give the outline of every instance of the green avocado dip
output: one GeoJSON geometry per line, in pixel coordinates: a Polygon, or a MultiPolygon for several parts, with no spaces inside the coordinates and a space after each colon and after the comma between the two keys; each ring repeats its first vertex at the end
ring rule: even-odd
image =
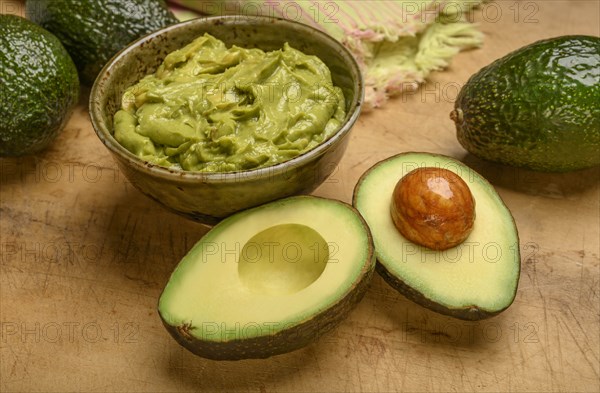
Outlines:
{"type": "Polygon", "coordinates": [[[121,145],[142,159],[161,166],[179,168],[187,171],[226,172],[245,170],[268,166],[293,158],[317,146],[338,130],[345,116],[345,102],[341,88],[333,86],[330,70],[319,58],[302,53],[286,44],[282,49],[270,52],[236,47],[227,48],[223,42],[205,33],[184,47],[169,54],[154,74],[146,76],[135,85],[128,88],[123,95],[121,109],[114,115],[114,136],[121,145]]]}

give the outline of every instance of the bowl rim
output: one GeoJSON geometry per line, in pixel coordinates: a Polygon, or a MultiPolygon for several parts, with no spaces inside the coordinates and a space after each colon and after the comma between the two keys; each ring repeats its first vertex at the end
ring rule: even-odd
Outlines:
{"type": "Polygon", "coordinates": [[[143,36],[129,44],[114,55],[103,67],[92,85],[88,107],[92,126],[97,136],[113,155],[125,160],[138,170],[148,172],[155,176],[173,180],[199,181],[207,183],[221,183],[236,182],[246,179],[252,180],[282,174],[289,172],[290,167],[295,168],[320,156],[325,154],[329,147],[339,142],[349,133],[361,112],[365,94],[364,79],[361,68],[355,58],[347,47],[327,33],[309,25],[284,18],[269,16],[222,15],[218,16],[201,17],[173,24],[143,36]],[[109,130],[100,113],[100,103],[98,97],[106,82],[106,76],[112,68],[116,64],[129,53],[146,42],[160,35],[173,30],[185,29],[188,25],[205,24],[216,24],[220,21],[223,25],[276,23],[294,25],[298,28],[307,30],[314,34],[319,35],[342,55],[357,78],[353,83],[357,87],[350,102],[350,111],[341,127],[329,138],[308,151],[293,158],[273,165],[254,169],[225,172],[211,172],[189,171],[177,168],[164,167],[142,159],[128,150],[117,141],[109,130]]]}

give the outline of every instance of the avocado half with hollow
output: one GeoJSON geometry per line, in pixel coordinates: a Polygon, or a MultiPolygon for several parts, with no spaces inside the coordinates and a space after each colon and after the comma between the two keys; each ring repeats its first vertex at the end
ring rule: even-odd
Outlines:
{"type": "MultiPolygon", "coordinates": [[[[380,162],[363,174],[355,189],[353,203],[369,225],[374,241],[377,260],[377,270],[389,284],[411,300],[434,311],[465,320],[478,320],[498,314],[510,306],[515,298],[520,272],[520,259],[518,234],[512,215],[495,190],[483,177],[462,163],[449,157],[427,153],[403,153],[380,162]],[[392,217],[393,195],[399,180],[420,168],[435,168],[449,171],[459,176],[468,188],[474,201],[474,218],[471,229],[466,239],[459,244],[445,249],[437,249],[421,245],[407,239],[397,228],[392,217]]],[[[414,206],[422,206],[424,202],[418,189],[410,194],[417,201],[414,206]]],[[[434,211],[422,221],[436,221],[434,211]]],[[[439,193],[450,192],[448,188],[439,193]]]]}
{"type": "Polygon", "coordinates": [[[159,300],[159,314],[169,333],[183,346],[195,354],[212,359],[226,359],[263,358],[291,351],[306,345],[337,325],[364,295],[375,267],[374,250],[370,231],[360,214],[350,205],[342,202],[309,196],[299,196],[279,200],[230,216],[212,228],[184,257],[173,272],[159,300]]]}

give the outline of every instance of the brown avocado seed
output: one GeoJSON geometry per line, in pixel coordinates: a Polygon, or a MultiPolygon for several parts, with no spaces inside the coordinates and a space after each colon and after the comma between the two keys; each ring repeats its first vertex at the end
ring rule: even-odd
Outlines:
{"type": "Polygon", "coordinates": [[[391,215],[395,226],[404,237],[415,243],[434,250],[446,250],[463,242],[469,235],[473,227],[475,216],[475,202],[468,186],[461,177],[446,169],[430,167],[426,167],[413,170],[401,178],[396,185],[393,193],[391,207],[391,215]]]}

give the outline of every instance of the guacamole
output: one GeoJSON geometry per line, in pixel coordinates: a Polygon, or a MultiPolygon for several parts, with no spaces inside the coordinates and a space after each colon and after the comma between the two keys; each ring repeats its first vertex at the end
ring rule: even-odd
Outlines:
{"type": "Polygon", "coordinates": [[[345,101],[341,88],[333,86],[330,70],[319,58],[302,53],[286,44],[280,50],[265,52],[259,49],[247,49],[234,46],[229,48],[220,40],[205,34],[184,47],[169,54],[154,74],[146,76],[135,85],[128,88],[123,95],[121,109],[114,115],[114,136],[121,145],[144,160],[166,167],[176,167],[187,171],[224,172],[245,170],[268,166],[288,160],[313,148],[327,139],[338,130],[345,117],[345,101]]]}

